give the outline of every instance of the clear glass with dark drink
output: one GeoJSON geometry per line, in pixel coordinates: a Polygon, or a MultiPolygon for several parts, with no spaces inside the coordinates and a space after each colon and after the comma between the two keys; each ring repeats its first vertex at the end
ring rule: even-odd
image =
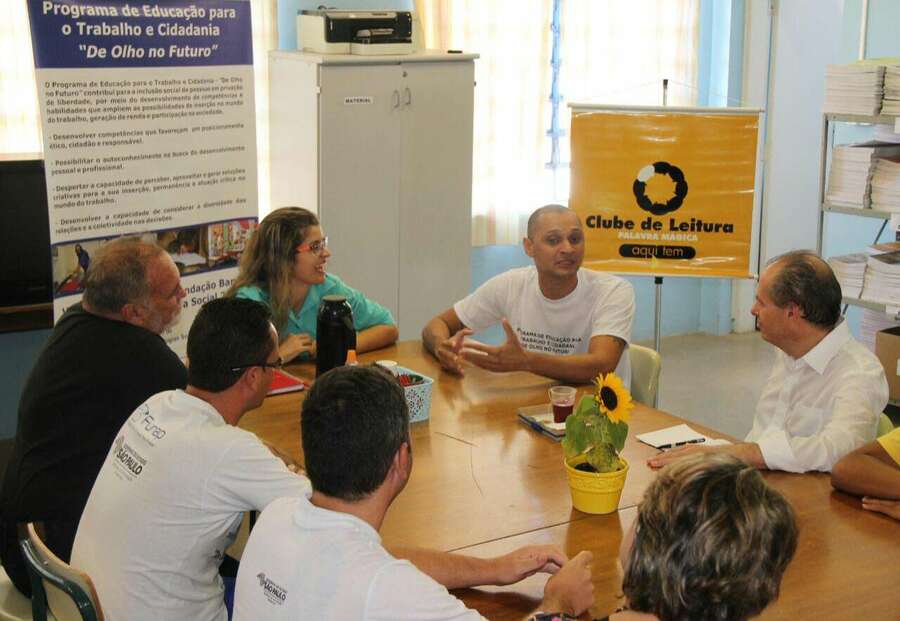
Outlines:
{"type": "Polygon", "coordinates": [[[575,401],[576,391],[575,387],[561,386],[557,386],[549,389],[550,400],[554,417],[554,422],[559,423],[565,422],[566,418],[572,413],[575,401]]]}

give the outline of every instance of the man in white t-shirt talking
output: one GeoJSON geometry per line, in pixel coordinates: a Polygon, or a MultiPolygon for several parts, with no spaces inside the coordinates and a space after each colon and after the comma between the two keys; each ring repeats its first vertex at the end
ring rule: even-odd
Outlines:
{"type": "Polygon", "coordinates": [[[226,548],[234,541],[245,511],[263,509],[274,499],[287,496],[306,497],[311,493],[310,482],[290,469],[253,434],[236,427],[244,413],[262,404],[279,360],[277,335],[266,306],[250,300],[228,298],[209,301],[196,316],[188,336],[187,351],[189,362],[187,389],[160,392],[138,407],[119,431],[94,484],[76,533],[71,563],[92,577],[107,621],[227,621],[223,581],[219,574],[226,548]]]}
{"type": "Polygon", "coordinates": [[[523,239],[524,250],[534,261],[534,266],[510,270],[489,280],[474,292],[434,318],[425,327],[422,334],[423,343],[437,358],[445,370],[463,375],[463,361],[497,372],[528,371],[567,382],[588,382],[600,373],[616,372],[626,384],[630,385],[630,363],[627,349],[631,336],[635,304],[633,288],[628,282],[614,275],[581,269],[585,247],[584,233],[580,219],[574,211],[560,205],[547,205],[535,211],[528,220],[527,237],[523,239]],[[464,337],[500,322],[506,333],[506,342],[497,346],[487,345],[464,337]]]}
{"type": "Polygon", "coordinates": [[[569,561],[555,546],[529,546],[490,560],[418,549],[403,549],[401,559],[384,548],[378,532],[388,510],[408,482],[413,466],[407,405],[403,390],[394,377],[378,367],[343,366],[318,377],[302,406],[301,432],[306,468],[314,490],[311,497],[277,499],[261,514],[244,550],[236,585],[234,621],[293,621],[299,619],[381,621],[475,621],[483,618],[447,592],[447,588],[513,583],[540,571],[555,573],[546,583],[540,611],[579,615],[593,603],[589,552],[582,552],[569,561]]]}

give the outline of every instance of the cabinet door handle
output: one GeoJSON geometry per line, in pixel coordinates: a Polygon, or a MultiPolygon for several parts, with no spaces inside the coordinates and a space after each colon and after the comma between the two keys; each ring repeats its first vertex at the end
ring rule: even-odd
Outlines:
{"type": "Polygon", "coordinates": [[[407,106],[411,105],[412,101],[411,91],[409,87],[404,88],[405,96],[405,105],[407,106]]]}
{"type": "Polygon", "coordinates": [[[400,94],[398,90],[394,90],[392,96],[393,100],[393,104],[392,106],[394,109],[399,108],[400,104],[400,94]]]}

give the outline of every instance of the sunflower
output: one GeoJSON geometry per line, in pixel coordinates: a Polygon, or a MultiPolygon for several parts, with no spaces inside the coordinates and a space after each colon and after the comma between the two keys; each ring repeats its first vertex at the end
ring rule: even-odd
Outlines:
{"type": "Polygon", "coordinates": [[[605,375],[600,374],[594,379],[595,389],[594,399],[601,411],[614,423],[623,422],[628,423],[630,412],[634,406],[629,390],[625,387],[621,379],[615,373],[611,372],[605,375]]]}

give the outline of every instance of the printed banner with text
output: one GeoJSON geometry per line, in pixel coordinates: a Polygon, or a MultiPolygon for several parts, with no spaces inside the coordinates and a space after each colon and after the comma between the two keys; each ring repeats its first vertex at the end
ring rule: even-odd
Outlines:
{"type": "Polygon", "coordinates": [[[55,317],[81,299],[83,274],[90,269],[91,255],[108,241],[124,235],[136,236],[165,248],[179,268],[186,295],[179,321],[163,335],[175,352],[184,355],[187,331],[202,303],[223,294],[236,274],[236,262],[257,223],[256,148],[250,3],[245,0],[201,0],[158,3],[115,0],[28,0],[42,122],[53,270],[55,317]]]}
{"type": "Polygon", "coordinates": [[[586,240],[585,266],[602,271],[684,276],[749,277],[759,121],[759,110],[573,107],[571,133],[571,207],[577,211],[585,224],[586,240]]]}

